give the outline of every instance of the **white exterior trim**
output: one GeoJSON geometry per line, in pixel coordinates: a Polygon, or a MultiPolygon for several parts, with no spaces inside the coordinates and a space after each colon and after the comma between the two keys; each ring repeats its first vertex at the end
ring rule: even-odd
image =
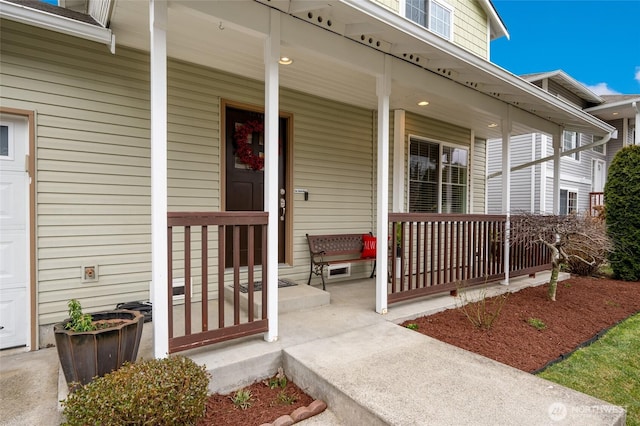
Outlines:
{"type": "Polygon", "coordinates": [[[406,178],[404,157],[405,153],[405,146],[406,112],[403,110],[394,110],[394,153],[393,182],[392,207],[394,212],[406,212],[405,191],[405,178],[406,178]]]}
{"type": "Polygon", "coordinates": [[[150,74],[151,88],[150,92],[151,102],[151,206],[152,296],[152,303],[154,312],[153,331],[154,358],[162,358],[167,356],[169,352],[168,315],[167,258],[168,247],[167,226],[167,165],[167,53],[166,32],[168,20],[167,5],[166,0],[150,0],[149,6],[150,30],[150,74]]]}
{"type": "Polygon", "coordinates": [[[264,209],[268,214],[267,239],[267,256],[268,304],[267,308],[268,316],[268,329],[263,338],[270,343],[278,340],[278,273],[279,221],[278,212],[279,190],[278,167],[279,96],[279,72],[278,61],[280,57],[280,13],[271,9],[270,16],[270,34],[264,43],[265,81],[265,127],[264,131],[265,143],[264,200],[264,209]]]}
{"type": "MultiPolygon", "coordinates": [[[[545,213],[547,208],[546,204],[547,182],[547,175],[548,163],[541,163],[540,166],[540,208],[539,206],[540,213],[545,213]]],[[[545,158],[547,155],[547,147],[548,143],[547,136],[541,133],[541,158],[545,158]]]]}
{"type": "MultiPolygon", "coordinates": [[[[535,192],[535,179],[536,167],[530,167],[530,189],[532,196],[530,198],[530,206],[529,211],[534,212],[535,210],[535,196],[532,195],[536,193],[535,192]]],[[[535,144],[536,134],[531,134],[531,160],[535,160],[535,153],[536,149],[535,144]]]]}
{"type": "MultiPolygon", "coordinates": [[[[389,101],[391,89],[390,57],[385,55],[384,68],[384,73],[376,78],[376,90],[378,99],[377,144],[377,216],[376,233],[378,241],[386,242],[388,238],[388,207],[389,143],[389,101]]],[[[380,314],[386,314],[388,308],[387,291],[388,269],[388,256],[386,244],[378,244],[376,256],[377,271],[376,276],[376,312],[380,314]]]]}
{"type": "Polygon", "coordinates": [[[47,12],[4,0],[0,0],[0,17],[6,19],[73,36],[108,45],[112,50],[113,54],[115,45],[115,37],[110,29],[105,28],[47,12]]]}

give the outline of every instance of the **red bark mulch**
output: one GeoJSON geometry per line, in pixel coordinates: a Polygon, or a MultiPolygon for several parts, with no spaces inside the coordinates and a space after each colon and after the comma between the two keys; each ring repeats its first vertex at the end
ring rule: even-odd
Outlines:
{"type": "Polygon", "coordinates": [[[418,324],[418,332],[522,370],[528,372],[534,372],[554,360],[571,352],[577,347],[603,330],[640,311],[640,282],[628,282],[592,277],[574,277],[558,283],[556,303],[547,299],[548,285],[527,288],[509,295],[498,318],[488,331],[475,328],[460,309],[452,309],[406,322],[401,325],[418,324]],[[539,331],[527,322],[531,318],[541,320],[546,327],[539,331]]]}

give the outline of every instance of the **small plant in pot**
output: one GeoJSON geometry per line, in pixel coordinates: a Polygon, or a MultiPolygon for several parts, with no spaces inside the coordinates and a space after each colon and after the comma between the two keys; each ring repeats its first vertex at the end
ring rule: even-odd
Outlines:
{"type": "Polygon", "coordinates": [[[144,317],[140,312],[128,310],[114,310],[88,314],[83,313],[81,305],[75,298],[68,302],[69,312],[69,318],[60,323],[54,325],[54,333],[59,358],[67,383],[72,389],[78,385],[84,385],[92,381],[96,377],[100,377],[119,368],[126,362],[134,362],[136,358],[142,333],[144,317]]]}

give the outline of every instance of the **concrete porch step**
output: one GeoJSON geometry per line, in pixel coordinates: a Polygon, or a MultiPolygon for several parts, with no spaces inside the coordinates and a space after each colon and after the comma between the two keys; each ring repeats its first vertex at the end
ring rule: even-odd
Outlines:
{"type": "MultiPolygon", "coordinates": [[[[324,306],[330,304],[330,293],[306,284],[299,284],[293,286],[278,288],[278,305],[280,314],[285,313],[324,306]]],[[[262,311],[262,294],[259,290],[254,297],[254,311],[258,313],[262,311]]],[[[233,288],[229,286],[225,286],[224,293],[225,301],[232,304],[234,296],[234,292],[233,288]]],[[[247,311],[248,307],[248,293],[240,292],[240,305],[242,310],[247,311]]]]}

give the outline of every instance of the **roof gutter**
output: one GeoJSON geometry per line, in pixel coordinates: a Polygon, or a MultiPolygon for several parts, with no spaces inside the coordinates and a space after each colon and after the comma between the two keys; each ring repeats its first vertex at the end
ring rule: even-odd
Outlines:
{"type": "MultiPolygon", "coordinates": [[[[612,137],[617,137],[617,129],[615,131],[606,135],[601,139],[595,141],[589,144],[578,147],[571,150],[563,151],[561,152],[560,157],[568,156],[573,154],[579,152],[596,147],[602,145],[606,144],[612,137]]],[[[552,155],[515,166],[510,169],[510,172],[512,172],[530,167],[537,164],[546,162],[554,159],[556,157],[552,155]]],[[[488,175],[486,179],[490,179],[502,175],[502,171],[498,171],[488,175]]]]}
{"type": "Polygon", "coordinates": [[[45,29],[61,33],[108,45],[112,54],[115,53],[115,36],[110,29],[109,29],[46,12],[3,0],[0,0],[0,18],[2,18],[45,29]]]}
{"type": "MultiPolygon", "coordinates": [[[[444,53],[496,78],[512,86],[518,90],[532,96],[585,123],[597,130],[592,133],[605,135],[615,131],[614,127],[562,100],[498,66],[469,52],[438,36],[425,31],[419,31],[406,25],[404,18],[383,8],[368,0],[337,0],[356,10],[394,28],[396,30],[412,36],[416,39],[440,50],[444,53]]],[[[551,121],[546,117],[540,117],[546,120],[551,121]]]]}

